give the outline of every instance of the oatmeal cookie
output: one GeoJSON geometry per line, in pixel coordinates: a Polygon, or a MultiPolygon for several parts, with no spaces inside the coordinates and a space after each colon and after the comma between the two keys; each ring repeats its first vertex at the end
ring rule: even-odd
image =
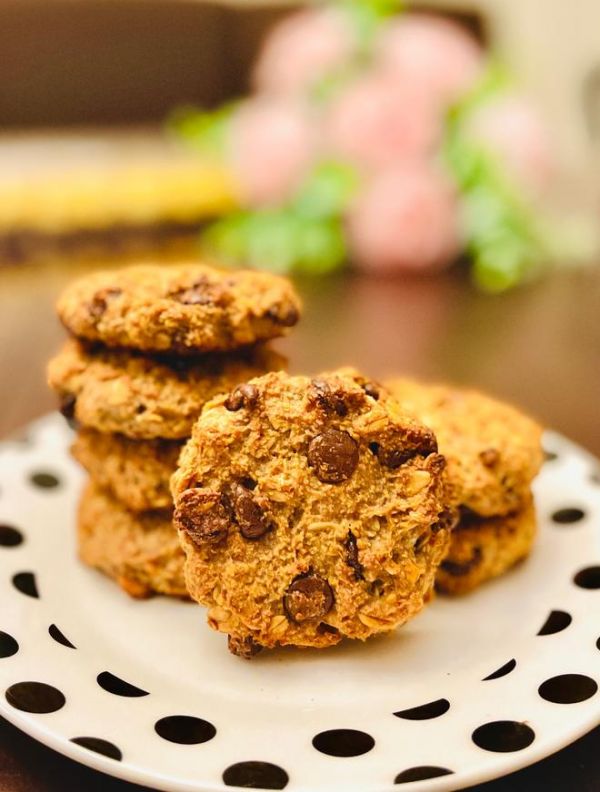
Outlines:
{"type": "Polygon", "coordinates": [[[123,347],[149,352],[199,353],[230,350],[283,335],[298,321],[300,314],[300,301],[289,281],[271,273],[251,271],[220,271],[204,264],[158,265],[150,264],[97,272],[83,276],[67,287],[57,302],[57,312],[65,327],[75,336],[112,347],[123,347]]]}
{"type": "Polygon", "coordinates": [[[154,440],[137,441],[118,434],[104,434],[95,430],[81,428],[71,448],[72,455],[82,465],[96,485],[107,490],[130,510],[135,512],[173,508],[169,485],[169,480],[177,465],[177,461],[183,441],[154,440]]]}
{"type": "Polygon", "coordinates": [[[248,657],[262,647],[285,645],[324,647],[337,643],[344,637],[364,639],[404,623],[420,611],[433,584],[435,572],[448,547],[449,534],[443,457],[437,453],[435,434],[401,410],[393,399],[379,400],[377,391],[342,374],[329,374],[313,379],[273,372],[242,385],[208,403],[180,457],[179,467],[172,479],[176,525],[186,557],[186,581],[192,598],[208,606],[209,625],[228,634],[230,651],[248,657]]]}
{"type": "Polygon", "coordinates": [[[206,401],[248,379],[283,365],[283,358],[271,350],[259,346],[232,354],[180,359],[171,358],[160,360],[120,350],[109,350],[98,346],[92,347],[70,338],[57,356],[50,361],[48,368],[49,385],[60,395],[62,413],[83,425],[105,433],[119,433],[135,439],[176,439],[189,437],[193,425],[206,401]]]}
{"type": "Polygon", "coordinates": [[[80,558],[85,564],[97,568],[115,580],[131,597],[144,598],[156,593],[180,597],[187,597],[183,568],[184,557],[179,544],[176,532],[173,528],[170,512],[149,512],[142,514],[133,514],[112,497],[93,484],[89,484],[83,494],[80,504],[78,526],[78,542],[80,558]]]}
{"type": "Polygon", "coordinates": [[[398,401],[434,431],[438,440],[440,452],[447,458],[447,470],[457,503],[484,517],[506,515],[522,509],[529,502],[531,483],[543,461],[541,442],[541,426],[513,407],[475,391],[419,383],[411,380],[396,379],[387,382],[386,386],[398,401]]]}
{"type": "Polygon", "coordinates": [[[504,573],[529,554],[536,535],[536,517],[533,499],[517,513],[493,518],[480,518],[471,513],[464,516],[453,532],[449,551],[436,574],[436,588],[443,593],[455,595],[468,593],[485,582],[504,573]]]}

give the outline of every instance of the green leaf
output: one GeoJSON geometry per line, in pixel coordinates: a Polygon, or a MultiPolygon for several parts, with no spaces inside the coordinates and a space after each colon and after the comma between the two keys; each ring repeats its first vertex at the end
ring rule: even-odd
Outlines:
{"type": "Polygon", "coordinates": [[[342,222],[336,217],[318,221],[301,221],[298,227],[298,231],[295,268],[299,272],[314,275],[322,275],[330,273],[343,266],[347,258],[347,247],[342,222]]]}
{"type": "Polygon", "coordinates": [[[202,237],[203,248],[231,266],[249,266],[278,273],[301,272],[313,274],[325,274],[342,266],[346,259],[347,252],[341,220],[334,218],[306,218],[284,209],[275,209],[253,212],[241,212],[216,222],[207,228],[202,237]]]}
{"type": "Polygon", "coordinates": [[[359,177],[356,169],[349,164],[336,161],[326,161],[318,164],[292,201],[292,210],[304,217],[331,217],[342,214],[357,191],[359,184],[359,177]]]}
{"type": "Polygon", "coordinates": [[[240,102],[229,102],[214,110],[206,111],[191,107],[182,107],[174,111],[167,123],[169,128],[185,141],[209,155],[221,158],[225,157],[228,139],[232,117],[240,102]]]}

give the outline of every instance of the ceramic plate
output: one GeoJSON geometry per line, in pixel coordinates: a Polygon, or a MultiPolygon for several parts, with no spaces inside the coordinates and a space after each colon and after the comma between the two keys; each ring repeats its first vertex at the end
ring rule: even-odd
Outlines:
{"type": "Polygon", "coordinates": [[[535,485],[540,524],[540,538],[530,559],[504,577],[459,600],[438,598],[421,616],[392,635],[361,644],[349,643],[321,652],[314,650],[265,652],[249,663],[227,654],[225,637],[208,629],[199,606],[163,598],[134,602],[105,577],[77,563],[74,543],[76,506],[83,476],[67,454],[71,434],[60,417],[52,415],[32,425],[23,439],[2,444],[0,453],[0,712],[19,728],[58,751],[107,773],[163,790],[222,790],[233,786],[300,791],[405,789],[424,791],[457,789],[505,774],[556,751],[600,723],[600,695],[597,691],[600,639],[600,487],[595,460],[569,442],[551,433],[545,440],[549,458],[535,485]]]}

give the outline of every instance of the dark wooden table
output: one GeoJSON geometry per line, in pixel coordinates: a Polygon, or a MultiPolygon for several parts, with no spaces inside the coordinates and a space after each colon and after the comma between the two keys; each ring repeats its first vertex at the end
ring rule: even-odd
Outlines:
{"type": "MultiPolygon", "coordinates": [[[[376,378],[395,372],[476,385],[520,404],[546,424],[564,433],[600,456],[600,267],[585,271],[557,273],[540,282],[498,298],[475,293],[459,270],[429,279],[381,280],[347,276],[299,284],[306,301],[305,318],[290,338],[279,345],[290,357],[291,370],[311,372],[351,362],[376,378]]],[[[44,364],[64,336],[52,313],[52,302],[65,282],[84,267],[71,261],[0,269],[0,436],[6,435],[33,418],[55,407],[55,401],[44,385],[44,364]]],[[[70,790],[134,792],[134,786],[108,778],[48,750],[0,719],[0,792],[64,792],[70,790]]],[[[597,792],[600,788],[600,728],[539,764],[506,778],[477,787],[478,792],[597,792]]]]}

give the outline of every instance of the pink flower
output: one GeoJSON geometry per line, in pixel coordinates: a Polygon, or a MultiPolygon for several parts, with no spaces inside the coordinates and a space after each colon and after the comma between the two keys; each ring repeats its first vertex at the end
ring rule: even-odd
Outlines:
{"type": "Polygon", "coordinates": [[[269,93],[292,94],[310,89],[321,77],[341,66],[349,59],[355,42],[353,32],[349,20],[340,9],[321,8],[305,10],[292,14],[275,27],[267,38],[254,70],[253,83],[256,90],[269,93]]]}
{"type": "Polygon", "coordinates": [[[433,100],[446,104],[455,100],[470,89],[481,75],[483,66],[483,52],[472,37],[459,26],[449,20],[434,16],[414,14],[405,16],[391,23],[383,32],[380,38],[376,63],[395,76],[421,90],[433,100]]]}
{"type": "Polygon", "coordinates": [[[521,186],[530,191],[539,193],[550,181],[554,166],[549,138],[542,120],[531,105],[525,98],[517,95],[506,95],[484,105],[472,118],[468,130],[470,134],[498,155],[512,177],[518,181],[521,186]]]}
{"type": "Polygon", "coordinates": [[[451,185],[442,173],[429,164],[416,162],[380,173],[361,193],[351,211],[348,221],[348,231],[353,258],[361,269],[368,272],[389,273],[400,270],[436,270],[449,265],[461,251],[461,238],[456,195],[451,185]]]}
{"type": "Polygon", "coordinates": [[[235,114],[232,124],[231,137],[231,164],[239,186],[241,201],[252,206],[278,205],[289,198],[305,176],[312,162],[315,149],[315,139],[310,113],[300,103],[259,97],[246,101],[235,114]]]}
{"type": "Polygon", "coordinates": [[[355,82],[335,100],[325,121],[325,140],[334,155],[341,156],[367,169],[378,168],[427,154],[434,146],[441,130],[441,121],[431,103],[419,92],[413,90],[409,85],[378,74],[369,74],[355,82]]]}

